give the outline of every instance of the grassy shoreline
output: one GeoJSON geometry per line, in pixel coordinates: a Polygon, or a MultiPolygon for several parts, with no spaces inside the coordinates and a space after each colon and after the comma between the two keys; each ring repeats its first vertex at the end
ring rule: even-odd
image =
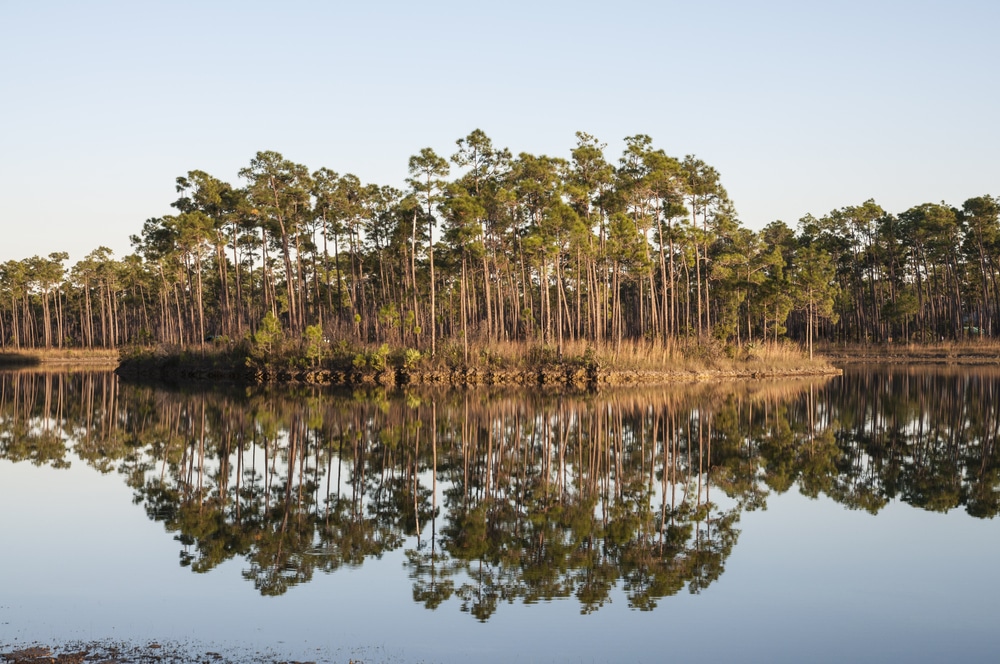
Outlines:
{"type": "Polygon", "coordinates": [[[1000,364],[1000,341],[988,340],[951,342],[886,344],[825,344],[817,346],[817,351],[834,364],[942,364],[985,365],[1000,364]]]}
{"type": "Polygon", "coordinates": [[[832,375],[840,373],[839,366],[865,364],[1000,365],[1000,341],[978,340],[921,344],[824,344],[817,346],[817,357],[811,361],[797,345],[785,343],[735,348],[713,342],[680,344],[632,343],[598,349],[585,344],[567,344],[561,357],[552,346],[515,342],[480,346],[470,352],[470,362],[465,362],[458,346],[446,344],[434,359],[408,349],[355,345],[347,347],[331,345],[312,360],[299,348],[279,348],[268,354],[244,344],[114,349],[26,349],[0,351],[0,368],[59,368],[76,366],[117,368],[120,375],[130,378],[181,380],[225,380],[260,383],[484,385],[618,385],[832,375]]]}
{"type": "Polygon", "coordinates": [[[117,366],[120,360],[120,353],[118,349],[86,349],[74,348],[72,349],[29,349],[7,350],[0,351],[0,367],[28,367],[46,365],[94,365],[117,366]]]}
{"type": "Polygon", "coordinates": [[[129,379],[220,380],[260,383],[281,383],[475,386],[486,385],[598,387],[602,386],[835,375],[841,372],[823,358],[809,360],[795,345],[781,344],[735,348],[713,343],[666,346],[653,343],[622,344],[616,347],[598,348],[584,344],[566,344],[562,354],[550,346],[522,343],[506,343],[479,347],[466,359],[452,346],[445,346],[433,359],[412,349],[366,346],[342,346],[311,356],[300,349],[262,350],[242,344],[196,348],[134,348],[123,351],[118,374],[129,379]]]}

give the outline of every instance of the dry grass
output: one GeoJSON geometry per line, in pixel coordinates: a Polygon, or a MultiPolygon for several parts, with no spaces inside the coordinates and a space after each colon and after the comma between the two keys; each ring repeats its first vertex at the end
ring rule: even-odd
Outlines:
{"type": "MultiPolygon", "coordinates": [[[[473,366],[507,368],[530,368],[555,364],[590,366],[623,371],[690,372],[696,373],[710,371],[773,371],[829,368],[829,363],[821,356],[811,361],[798,345],[789,342],[752,344],[738,347],[709,339],[702,342],[687,340],[624,341],[619,344],[594,345],[584,341],[567,342],[563,344],[561,357],[557,345],[526,342],[505,342],[470,345],[468,365],[473,366]]],[[[445,344],[439,352],[436,362],[447,364],[465,364],[462,349],[445,344]]]]}
{"type": "Polygon", "coordinates": [[[116,365],[119,360],[119,351],[115,349],[24,349],[16,350],[8,349],[0,352],[0,366],[35,366],[45,364],[89,364],[116,365]]]}
{"type": "Polygon", "coordinates": [[[826,356],[839,362],[848,362],[921,363],[992,364],[1000,361],[1000,340],[992,339],[957,341],[943,341],[924,344],[914,343],[892,344],[823,344],[819,350],[826,356]]]}
{"type": "Polygon", "coordinates": [[[519,342],[470,343],[468,350],[456,340],[441,340],[433,357],[424,349],[393,348],[385,344],[360,344],[341,339],[321,350],[318,358],[307,355],[307,349],[299,344],[287,343],[264,350],[244,343],[213,346],[207,353],[204,348],[143,348],[123,352],[123,361],[138,372],[217,370],[231,369],[245,373],[250,366],[267,374],[318,371],[349,375],[370,375],[381,380],[398,371],[404,372],[408,381],[447,381],[457,376],[474,383],[486,376],[505,380],[587,381],[603,384],[627,384],[752,377],[795,376],[840,373],[821,356],[811,361],[798,345],[790,343],[766,343],[737,346],[714,340],[623,341],[619,344],[596,345],[585,341],[567,342],[560,348],[554,344],[519,342]]]}

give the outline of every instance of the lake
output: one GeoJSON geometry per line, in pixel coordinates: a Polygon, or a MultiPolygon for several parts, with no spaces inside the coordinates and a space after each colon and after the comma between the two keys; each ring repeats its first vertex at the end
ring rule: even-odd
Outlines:
{"type": "Polygon", "coordinates": [[[865,367],[832,379],[706,383],[581,393],[553,391],[336,389],[319,387],[126,384],[107,371],[0,371],[0,652],[28,644],[114,639],[132,643],[177,642],[212,651],[308,661],[465,662],[747,661],[771,662],[997,661],[996,615],[1000,615],[1000,448],[1000,369],[865,367]]]}

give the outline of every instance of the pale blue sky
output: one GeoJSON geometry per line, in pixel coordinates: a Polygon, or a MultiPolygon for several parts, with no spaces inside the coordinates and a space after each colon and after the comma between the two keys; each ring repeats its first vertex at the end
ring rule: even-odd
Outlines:
{"type": "Polygon", "coordinates": [[[238,185],[237,171],[259,150],[274,150],[309,167],[356,173],[363,181],[403,187],[408,157],[426,146],[450,156],[456,140],[478,127],[510,150],[567,157],[579,130],[608,143],[608,160],[617,161],[624,137],[643,132],[671,155],[695,154],[718,169],[744,223],[753,229],[779,218],[792,225],[807,212],[818,215],[872,198],[894,213],[930,200],[958,205],[971,196],[1000,193],[999,2],[725,2],[467,2],[167,2],[0,0],[0,261],[65,250],[76,260],[101,244],[123,256],[146,218],[170,213],[176,177],[197,168],[238,185]]]}

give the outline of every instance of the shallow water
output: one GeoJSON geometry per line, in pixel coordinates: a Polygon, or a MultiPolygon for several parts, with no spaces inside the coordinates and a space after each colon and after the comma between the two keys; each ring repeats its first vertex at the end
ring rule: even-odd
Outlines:
{"type": "Polygon", "coordinates": [[[664,387],[586,395],[488,391],[408,392],[129,386],[107,373],[0,373],[0,645],[106,639],[193,643],[210,650],[275,653],[282,658],[318,661],[496,661],[557,662],[694,660],[787,661],[993,661],[1000,652],[993,634],[1000,601],[1000,533],[994,518],[1000,504],[1000,452],[997,448],[1000,375],[966,368],[961,372],[855,369],[834,380],[664,387]]]}

